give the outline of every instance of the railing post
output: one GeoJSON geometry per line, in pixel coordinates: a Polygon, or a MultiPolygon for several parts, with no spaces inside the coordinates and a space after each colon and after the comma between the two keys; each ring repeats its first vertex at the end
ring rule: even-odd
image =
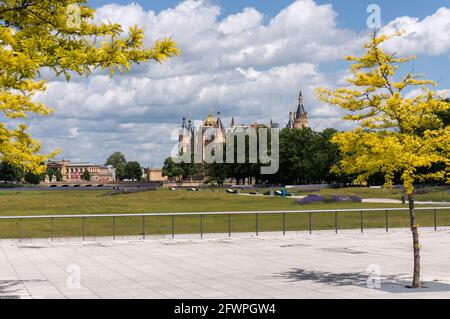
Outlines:
{"type": "Polygon", "coordinates": [[[54,219],[55,218],[51,217],[51,240],[53,243],[54,239],[54,219]]]}
{"type": "Polygon", "coordinates": [[[259,236],[259,218],[258,213],[254,214],[256,215],[256,236],[259,236]]]}
{"type": "Polygon", "coordinates": [[[22,228],[22,218],[20,218],[19,221],[19,242],[21,242],[23,237],[22,228]]]}
{"type": "Polygon", "coordinates": [[[175,233],[175,215],[172,215],[172,239],[174,239],[175,233]]]}
{"type": "Polygon", "coordinates": [[[231,237],[231,214],[228,214],[228,236],[231,237]]]}
{"type": "Polygon", "coordinates": [[[85,239],[85,217],[82,217],[82,236],[84,242],[85,239]]]}
{"type": "Polygon", "coordinates": [[[115,240],[116,234],[116,227],[115,220],[115,216],[113,216],[113,240],[115,240]]]}
{"type": "Polygon", "coordinates": [[[335,211],[335,232],[337,235],[338,231],[338,213],[339,212],[335,211]]]}
{"type": "Polygon", "coordinates": [[[146,234],[145,221],[145,215],[143,215],[142,218],[142,227],[143,239],[144,241],[146,237],[144,236],[146,236],[145,232],[146,234]]]}
{"type": "Polygon", "coordinates": [[[389,221],[388,210],[385,211],[385,217],[386,223],[385,227],[386,225],[386,232],[390,231],[389,230],[389,221]]]}
{"type": "Polygon", "coordinates": [[[437,209],[434,209],[434,230],[437,231],[437,209]]]}
{"type": "Polygon", "coordinates": [[[309,212],[309,233],[312,234],[312,212],[309,212]]]}
{"type": "Polygon", "coordinates": [[[360,226],[361,232],[362,234],[364,230],[363,227],[363,211],[360,211],[360,226]]]}
{"type": "Polygon", "coordinates": [[[285,216],[287,214],[283,213],[282,215],[283,221],[283,236],[285,236],[286,232],[285,216]]]}
{"type": "Polygon", "coordinates": [[[203,238],[203,216],[204,215],[200,214],[200,230],[201,238],[203,238]]]}

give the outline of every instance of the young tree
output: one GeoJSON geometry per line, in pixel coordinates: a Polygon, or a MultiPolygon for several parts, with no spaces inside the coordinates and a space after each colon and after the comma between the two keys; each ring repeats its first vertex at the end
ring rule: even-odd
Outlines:
{"type": "Polygon", "coordinates": [[[381,47],[383,42],[390,38],[386,35],[375,35],[365,46],[367,52],[361,57],[347,56],[347,60],[352,62],[351,71],[353,75],[348,81],[351,87],[332,90],[322,88],[317,90],[317,94],[322,101],[338,106],[350,112],[343,119],[357,121],[358,127],[354,130],[335,134],[332,140],[338,145],[343,157],[339,165],[335,167],[334,171],[358,175],[354,181],[358,184],[366,184],[369,177],[375,174],[383,174],[386,185],[391,185],[395,176],[399,176],[408,198],[411,230],[413,239],[414,267],[412,287],[417,288],[421,286],[420,277],[420,246],[418,229],[414,207],[414,183],[430,178],[450,182],[450,126],[445,126],[437,114],[449,110],[450,104],[428,88],[434,84],[433,81],[421,79],[409,72],[400,77],[396,74],[400,65],[413,59],[399,57],[394,53],[386,53],[381,47]],[[407,89],[418,87],[422,89],[421,93],[413,97],[406,97],[407,89]],[[434,165],[442,169],[432,171],[426,170],[434,165]]]}
{"type": "MultiPolygon", "coordinates": [[[[136,26],[131,27],[125,34],[120,25],[108,23],[98,25],[91,23],[95,11],[88,6],[86,0],[9,0],[0,2],[0,109],[6,119],[26,118],[28,114],[47,115],[53,111],[45,105],[33,100],[33,95],[46,89],[46,81],[38,79],[42,69],[53,71],[57,75],[64,75],[68,81],[72,74],[84,75],[89,74],[95,69],[108,69],[112,76],[116,71],[122,72],[128,71],[132,63],[137,63],[151,60],[162,62],[168,58],[180,53],[171,39],[163,39],[154,43],[153,48],[143,48],[143,31],[136,26]]],[[[27,127],[23,124],[13,128],[5,123],[0,123],[0,160],[21,167],[27,172],[41,173],[45,171],[45,161],[56,153],[40,154],[40,143],[33,139],[27,131],[27,127]]]]}

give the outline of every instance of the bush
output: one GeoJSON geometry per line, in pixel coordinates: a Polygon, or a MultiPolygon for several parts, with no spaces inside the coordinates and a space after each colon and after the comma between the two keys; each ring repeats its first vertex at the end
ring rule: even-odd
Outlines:
{"type": "Polygon", "coordinates": [[[25,182],[29,183],[30,184],[39,184],[41,182],[42,178],[42,176],[41,175],[28,172],[28,173],[25,174],[24,178],[25,182]]]}
{"type": "Polygon", "coordinates": [[[297,204],[302,204],[302,205],[306,204],[310,204],[316,202],[324,202],[325,200],[325,198],[323,196],[319,195],[311,195],[311,194],[301,199],[297,200],[296,201],[297,204]]]}

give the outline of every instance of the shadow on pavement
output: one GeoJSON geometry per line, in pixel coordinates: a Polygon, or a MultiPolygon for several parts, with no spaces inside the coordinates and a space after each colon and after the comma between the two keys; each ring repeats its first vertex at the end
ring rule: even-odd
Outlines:
{"type": "Polygon", "coordinates": [[[414,289],[408,288],[411,284],[411,279],[405,275],[398,275],[380,276],[380,288],[369,288],[368,282],[372,282],[370,277],[371,273],[363,272],[335,273],[331,272],[304,270],[306,269],[294,269],[277,275],[274,277],[286,279],[290,281],[310,281],[317,283],[325,284],[336,287],[337,286],[358,286],[362,288],[372,289],[391,293],[440,292],[450,292],[450,284],[448,283],[436,281],[428,282],[423,282],[423,288],[419,289],[414,289]]]}
{"type": "Polygon", "coordinates": [[[26,283],[30,283],[43,282],[46,280],[41,280],[35,279],[37,280],[0,280],[0,294],[4,294],[7,293],[9,294],[17,292],[21,290],[22,290],[21,284],[26,283]]]}

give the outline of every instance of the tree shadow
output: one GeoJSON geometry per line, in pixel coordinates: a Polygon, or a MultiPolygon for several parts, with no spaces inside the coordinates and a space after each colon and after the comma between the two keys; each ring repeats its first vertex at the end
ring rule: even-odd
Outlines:
{"type": "Polygon", "coordinates": [[[0,280],[0,294],[4,294],[7,293],[9,294],[17,292],[23,290],[23,289],[20,285],[24,283],[30,283],[43,282],[46,280],[33,279],[31,280],[0,280]]]}
{"type": "Polygon", "coordinates": [[[426,282],[422,282],[423,289],[413,289],[409,288],[412,281],[409,276],[403,274],[395,275],[384,275],[379,277],[380,281],[380,288],[372,288],[367,284],[372,282],[369,276],[374,276],[366,272],[358,272],[338,273],[300,269],[290,269],[292,270],[276,275],[275,277],[285,279],[292,282],[303,281],[311,281],[315,283],[325,284],[331,286],[337,287],[344,286],[356,286],[369,289],[373,289],[393,293],[436,292],[450,292],[450,284],[448,283],[438,281],[426,282]]]}

